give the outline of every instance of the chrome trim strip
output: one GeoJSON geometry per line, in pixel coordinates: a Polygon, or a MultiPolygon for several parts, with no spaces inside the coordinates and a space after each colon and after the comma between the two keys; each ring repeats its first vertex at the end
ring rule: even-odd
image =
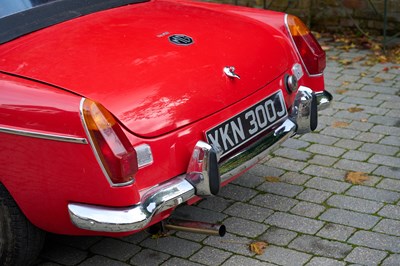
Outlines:
{"type": "Polygon", "coordinates": [[[184,175],[177,177],[151,189],[142,196],[142,203],[133,206],[117,208],[118,207],[108,207],[74,203],[67,204],[71,220],[77,227],[93,231],[108,232],[127,232],[141,229],[147,226],[152,219],[156,214],[168,209],[175,207],[191,198],[195,195],[195,188],[186,180],[184,175]]]}
{"type": "Polygon", "coordinates": [[[43,139],[56,141],[73,143],[82,144],[88,144],[87,140],[86,138],[82,138],[52,134],[42,133],[31,131],[30,131],[0,127],[0,132],[3,133],[16,135],[29,137],[43,139]]]}

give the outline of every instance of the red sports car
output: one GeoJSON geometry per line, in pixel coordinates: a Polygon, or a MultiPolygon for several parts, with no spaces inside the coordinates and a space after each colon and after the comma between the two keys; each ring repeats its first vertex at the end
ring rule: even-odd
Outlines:
{"type": "Polygon", "coordinates": [[[292,136],[314,130],[317,126],[317,112],[329,106],[332,97],[324,88],[325,53],[305,25],[296,17],[287,14],[247,8],[183,0],[176,1],[168,0],[3,0],[0,6],[0,265],[25,265],[31,262],[40,250],[45,231],[59,234],[120,236],[137,232],[167,219],[178,205],[194,203],[201,198],[217,194],[220,188],[261,160],[283,141],[292,136]]]}

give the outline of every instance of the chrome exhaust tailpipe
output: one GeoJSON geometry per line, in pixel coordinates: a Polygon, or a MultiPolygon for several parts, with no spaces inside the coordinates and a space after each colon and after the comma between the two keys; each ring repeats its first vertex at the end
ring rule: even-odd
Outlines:
{"type": "Polygon", "coordinates": [[[223,237],[226,233],[226,228],[222,223],[221,225],[202,222],[196,221],[183,220],[179,219],[175,219],[171,218],[164,223],[164,228],[168,230],[184,231],[187,232],[205,234],[209,235],[213,235],[223,237]]]}

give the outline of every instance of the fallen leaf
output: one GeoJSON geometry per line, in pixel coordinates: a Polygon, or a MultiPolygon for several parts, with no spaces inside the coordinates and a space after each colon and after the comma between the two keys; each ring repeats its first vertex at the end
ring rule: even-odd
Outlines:
{"type": "Polygon", "coordinates": [[[168,237],[170,234],[167,232],[158,232],[158,233],[151,235],[151,239],[156,239],[168,237]]]}
{"type": "Polygon", "coordinates": [[[349,172],[346,174],[345,181],[349,182],[353,184],[361,184],[369,179],[368,175],[366,173],[362,172],[349,172]]]}
{"type": "Polygon", "coordinates": [[[388,69],[390,68],[386,67],[382,69],[382,71],[387,72],[390,70],[388,69]]]}
{"type": "Polygon", "coordinates": [[[385,81],[384,79],[379,77],[376,77],[372,80],[376,83],[381,83],[385,81]]]}
{"type": "Polygon", "coordinates": [[[346,59],[345,59],[338,60],[339,63],[343,65],[350,65],[352,62],[352,60],[346,59]]]}
{"type": "Polygon", "coordinates": [[[400,66],[391,66],[391,69],[400,69],[400,66]]]}
{"type": "Polygon", "coordinates": [[[272,176],[269,176],[265,177],[266,181],[271,182],[280,182],[280,179],[277,177],[272,176]]]}
{"type": "Polygon", "coordinates": [[[368,74],[365,72],[361,72],[360,76],[363,77],[367,76],[368,74]]]}
{"type": "Polygon", "coordinates": [[[349,90],[345,89],[337,89],[335,92],[338,94],[343,94],[347,92],[349,90]]]}
{"type": "Polygon", "coordinates": [[[331,47],[324,45],[321,46],[321,47],[324,51],[328,51],[331,50],[331,47]]]}
{"type": "Polygon", "coordinates": [[[351,107],[347,109],[349,113],[350,112],[351,113],[360,112],[364,110],[363,108],[355,107],[351,107]]]}
{"type": "Polygon", "coordinates": [[[374,66],[376,63],[373,61],[369,60],[364,62],[363,61],[362,66],[374,66]]]}
{"type": "Polygon", "coordinates": [[[365,59],[365,56],[359,56],[354,58],[353,59],[352,61],[354,62],[358,62],[361,61],[365,59]]]}
{"type": "Polygon", "coordinates": [[[363,118],[359,121],[364,122],[368,122],[368,118],[363,118]]]}
{"type": "Polygon", "coordinates": [[[266,247],[267,249],[268,243],[260,241],[256,241],[258,242],[254,242],[250,244],[250,250],[258,255],[262,255],[265,251],[266,247]]]}
{"type": "Polygon", "coordinates": [[[382,55],[377,58],[380,63],[384,63],[388,62],[388,58],[386,56],[382,55]]]}
{"type": "Polygon", "coordinates": [[[339,59],[339,57],[337,56],[332,56],[328,57],[328,59],[333,60],[335,61],[339,59]]]}
{"type": "Polygon", "coordinates": [[[346,122],[340,121],[335,121],[332,125],[333,128],[344,128],[349,126],[351,124],[346,122]]]}
{"type": "Polygon", "coordinates": [[[345,86],[350,84],[352,82],[347,81],[343,81],[342,83],[342,87],[344,85],[345,86]]]}

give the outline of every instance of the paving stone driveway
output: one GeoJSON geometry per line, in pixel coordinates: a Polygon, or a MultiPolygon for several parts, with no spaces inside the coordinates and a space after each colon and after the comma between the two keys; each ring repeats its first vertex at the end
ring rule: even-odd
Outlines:
{"type": "Polygon", "coordinates": [[[154,239],[144,233],[118,239],[98,237],[70,237],[49,235],[38,265],[218,265],[345,265],[349,264],[370,265],[400,265],[400,70],[391,64],[380,64],[373,66],[363,66],[364,60],[358,61],[360,56],[367,55],[367,51],[352,50],[348,52],[333,49],[327,52],[330,57],[334,56],[343,59],[357,58],[356,62],[343,67],[336,61],[329,61],[326,71],[326,86],[334,95],[335,101],[329,110],[321,112],[317,132],[295,137],[288,141],[264,163],[257,166],[233,183],[224,188],[219,196],[201,202],[195,206],[184,207],[179,210],[194,219],[211,222],[222,222],[227,226],[228,234],[223,238],[178,232],[164,238],[154,239]],[[362,185],[352,185],[343,181],[347,171],[360,171],[368,173],[370,179],[362,185]],[[262,256],[249,252],[248,244],[255,240],[267,241],[270,245],[262,256]],[[279,177],[280,182],[266,182],[266,176],[279,177]],[[360,107],[359,112],[348,112],[351,107],[360,107]],[[337,121],[349,123],[340,127],[334,126],[337,121]]]}

